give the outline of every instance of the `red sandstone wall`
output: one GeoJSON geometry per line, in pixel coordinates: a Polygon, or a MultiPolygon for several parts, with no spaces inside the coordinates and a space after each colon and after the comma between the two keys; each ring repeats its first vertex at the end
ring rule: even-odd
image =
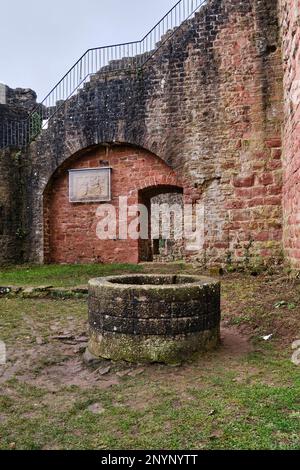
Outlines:
{"type": "MultiPolygon", "coordinates": [[[[29,162],[26,172],[28,193],[26,197],[28,236],[26,240],[30,261],[43,261],[43,227],[41,204],[45,186],[54,171],[74,154],[86,148],[105,142],[123,142],[147,149],[157,155],[169,165],[184,182],[185,200],[202,201],[205,207],[205,248],[186,255],[194,261],[202,264],[223,265],[229,260],[242,264],[250,258],[252,263],[273,263],[282,258],[282,190],[281,131],[283,114],[282,97],[282,58],[277,9],[277,0],[208,0],[206,6],[174,35],[145,66],[141,74],[122,73],[118,76],[95,75],[89,84],[65,104],[47,130],[32,143],[22,161],[29,162]]],[[[85,260],[88,247],[93,254],[89,259],[100,260],[104,250],[99,250],[92,237],[87,240],[65,239],[60,229],[60,239],[52,240],[52,252],[62,249],[53,246],[59,242],[65,246],[66,259],[55,255],[55,259],[67,262],[78,260],[72,253],[73,245],[81,256],[79,260],[85,260]]],[[[119,242],[109,244],[110,256],[114,259],[127,257],[136,259],[136,252],[130,257],[126,246],[119,242]]],[[[51,219],[56,223],[57,207],[51,219]]]]}
{"type": "Polygon", "coordinates": [[[135,263],[139,262],[139,242],[134,240],[118,240],[118,230],[116,240],[99,240],[96,235],[96,227],[99,220],[96,216],[97,209],[101,203],[83,203],[75,204],[69,202],[69,182],[68,169],[93,168],[103,166],[103,162],[112,168],[112,199],[111,204],[118,208],[118,196],[128,196],[128,206],[142,202],[138,200],[139,190],[149,187],[163,185],[178,185],[175,174],[164,162],[149,152],[129,147],[113,147],[107,150],[102,147],[85,153],[72,162],[62,168],[51,180],[44,197],[44,227],[45,258],[47,262],[66,263],[81,263],[102,262],[109,263],[114,262],[135,263]]]}
{"type": "MultiPolygon", "coordinates": [[[[184,124],[177,118],[178,133],[185,129],[179,151],[171,147],[169,152],[174,154],[174,168],[178,167],[195,197],[205,203],[205,250],[188,256],[198,261],[213,264],[225,264],[227,257],[234,262],[244,263],[249,255],[252,263],[272,262],[280,260],[282,252],[282,175],[281,152],[282,96],[282,68],[279,29],[277,23],[276,0],[266,0],[259,2],[224,0],[219,2],[212,1],[208,7],[207,28],[214,39],[204,47],[201,40],[190,46],[185,64],[184,89],[181,94],[172,98],[168,119],[173,120],[175,105],[188,111],[188,118],[184,124]],[[218,15],[227,20],[219,28],[212,6],[219,6],[218,15]]],[[[157,132],[164,124],[169,95],[177,89],[175,69],[173,82],[148,102],[148,121],[156,119],[157,125],[149,131],[151,139],[158,141],[157,132]]]]}
{"type": "Polygon", "coordinates": [[[300,268],[300,0],[280,0],[280,16],[282,33],[284,76],[285,105],[284,112],[283,143],[283,160],[284,180],[283,199],[284,221],[284,229],[283,240],[286,257],[293,267],[300,268]]]}

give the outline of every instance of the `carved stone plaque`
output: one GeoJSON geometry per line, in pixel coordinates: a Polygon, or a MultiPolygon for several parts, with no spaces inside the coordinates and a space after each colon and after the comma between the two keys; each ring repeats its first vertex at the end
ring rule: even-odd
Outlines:
{"type": "Polygon", "coordinates": [[[94,168],[96,169],[69,170],[69,194],[70,202],[77,203],[111,201],[111,168],[94,168]]]}

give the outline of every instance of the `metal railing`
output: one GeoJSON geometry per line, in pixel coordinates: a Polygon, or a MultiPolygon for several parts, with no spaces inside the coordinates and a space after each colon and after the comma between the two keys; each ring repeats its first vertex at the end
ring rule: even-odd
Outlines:
{"type": "Polygon", "coordinates": [[[21,147],[26,145],[40,133],[42,129],[47,128],[50,121],[66,101],[77,95],[90,79],[94,75],[117,73],[124,71],[140,71],[162,46],[166,44],[179,29],[205,4],[208,0],[180,0],[175,5],[140,41],[88,49],[48,94],[41,103],[36,106],[25,120],[4,122],[0,128],[0,149],[9,146],[21,147]]]}

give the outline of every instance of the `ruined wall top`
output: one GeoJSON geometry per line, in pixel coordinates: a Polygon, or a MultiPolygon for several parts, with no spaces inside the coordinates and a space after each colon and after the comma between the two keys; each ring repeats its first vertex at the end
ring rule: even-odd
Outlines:
{"type": "Polygon", "coordinates": [[[8,86],[4,84],[0,83],[0,105],[3,105],[14,110],[21,108],[30,111],[36,106],[37,95],[32,89],[28,88],[19,88],[13,89],[8,86]]]}

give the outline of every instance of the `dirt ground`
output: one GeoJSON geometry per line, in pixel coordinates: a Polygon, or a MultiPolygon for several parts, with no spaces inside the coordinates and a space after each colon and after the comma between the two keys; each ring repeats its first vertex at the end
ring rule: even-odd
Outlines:
{"type": "MultiPolygon", "coordinates": [[[[169,380],[173,375],[178,376],[178,369],[174,375],[175,368],[161,365],[134,365],[126,363],[116,363],[106,360],[99,361],[89,365],[84,362],[83,355],[86,344],[83,338],[88,339],[81,334],[78,347],[78,337],[74,336],[74,341],[62,339],[40,345],[34,345],[29,348],[21,348],[16,352],[11,352],[8,365],[1,369],[0,386],[17,376],[18,381],[38,387],[54,393],[66,386],[74,386],[84,389],[96,386],[103,390],[120,383],[120,378],[141,373],[146,369],[148,373],[153,374],[157,377],[158,372],[162,375],[166,372],[169,380]]],[[[255,349],[246,336],[241,334],[236,327],[222,328],[222,344],[219,350],[214,353],[214,359],[221,363],[235,357],[244,356],[255,349]]],[[[189,366],[185,364],[179,367],[181,372],[188,372],[189,366]]],[[[201,365],[208,359],[209,355],[201,361],[201,365]]]]}

